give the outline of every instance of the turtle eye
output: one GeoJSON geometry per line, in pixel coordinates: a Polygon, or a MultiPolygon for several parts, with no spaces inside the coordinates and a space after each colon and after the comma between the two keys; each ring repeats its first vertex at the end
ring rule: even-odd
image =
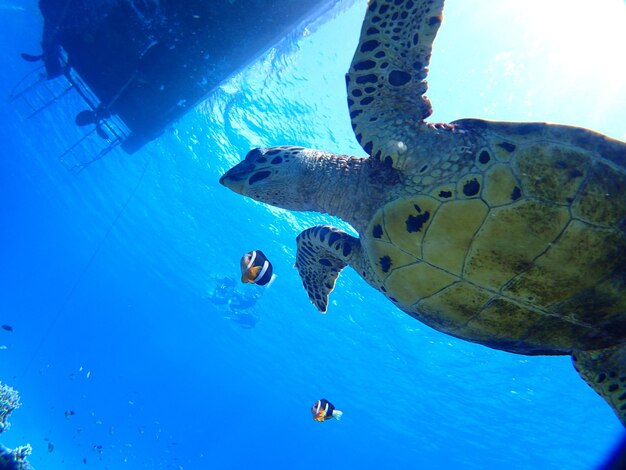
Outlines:
{"type": "Polygon", "coordinates": [[[244,160],[245,161],[251,161],[255,160],[259,157],[263,156],[263,154],[260,149],[261,148],[255,148],[250,151],[249,151],[244,160]]]}

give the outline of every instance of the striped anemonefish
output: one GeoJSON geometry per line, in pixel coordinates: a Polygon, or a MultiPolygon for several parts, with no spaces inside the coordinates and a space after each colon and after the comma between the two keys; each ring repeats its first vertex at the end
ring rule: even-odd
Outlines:
{"type": "Polygon", "coordinates": [[[240,263],[242,275],[241,280],[244,283],[251,283],[263,286],[272,280],[273,269],[272,265],[261,250],[254,250],[243,255],[240,263]]]}
{"type": "Polygon", "coordinates": [[[344,412],[338,410],[327,400],[323,398],[314,403],[311,409],[312,414],[315,421],[323,422],[332,418],[339,420],[344,412]]]}

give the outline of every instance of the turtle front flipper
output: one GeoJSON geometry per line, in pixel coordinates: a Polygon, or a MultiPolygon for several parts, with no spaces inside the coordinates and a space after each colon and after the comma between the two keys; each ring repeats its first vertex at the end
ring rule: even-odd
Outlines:
{"type": "Polygon", "coordinates": [[[320,225],[303,231],[297,238],[297,253],[295,266],[298,270],[305,288],[312,302],[320,312],[325,313],[328,305],[328,296],[334,288],[336,280],[341,270],[353,261],[355,257],[360,256],[361,248],[359,239],[354,237],[343,231],[330,226],[320,225]]]}
{"type": "Polygon", "coordinates": [[[443,0],[414,0],[378,1],[370,0],[362,28],[359,42],[348,73],[346,77],[350,115],[353,129],[360,144],[369,155],[392,164],[395,169],[402,169],[408,146],[414,138],[418,127],[432,112],[431,103],[424,94],[427,89],[426,77],[434,39],[442,20],[443,0]]]}
{"type": "Polygon", "coordinates": [[[613,409],[624,426],[626,426],[626,345],[601,350],[577,352],[573,355],[574,366],[581,376],[613,409]]]}

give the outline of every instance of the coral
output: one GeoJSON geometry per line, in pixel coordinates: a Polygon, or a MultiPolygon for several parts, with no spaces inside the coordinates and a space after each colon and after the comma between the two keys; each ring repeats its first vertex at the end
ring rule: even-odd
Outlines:
{"type": "Polygon", "coordinates": [[[0,469],[5,470],[33,470],[33,467],[25,460],[32,451],[31,445],[21,446],[12,450],[3,446],[0,443],[0,469]]]}
{"type": "MultiPolygon", "coordinates": [[[[7,448],[0,444],[0,470],[32,470],[32,468],[26,460],[33,450],[29,444],[12,449],[7,448]]],[[[0,382],[0,433],[6,431],[10,425],[8,418],[12,411],[21,405],[18,392],[11,387],[0,382]]]]}
{"type": "Polygon", "coordinates": [[[20,406],[19,393],[11,387],[0,382],[0,433],[1,433],[9,429],[10,423],[8,422],[8,418],[12,411],[20,406]]]}

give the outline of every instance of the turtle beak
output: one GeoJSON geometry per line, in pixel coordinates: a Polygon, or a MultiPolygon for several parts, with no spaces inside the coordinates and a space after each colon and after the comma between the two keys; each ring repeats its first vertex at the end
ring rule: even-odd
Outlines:
{"type": "Polygon", "coordinates": [[[251,174],[255,167],[254,164],[244,161],[241,162],[229,170],[220,178],[219,182],[224,186],[239,194],[243,194],[243,191],[246,185],[247,180],[251,174]]]}

